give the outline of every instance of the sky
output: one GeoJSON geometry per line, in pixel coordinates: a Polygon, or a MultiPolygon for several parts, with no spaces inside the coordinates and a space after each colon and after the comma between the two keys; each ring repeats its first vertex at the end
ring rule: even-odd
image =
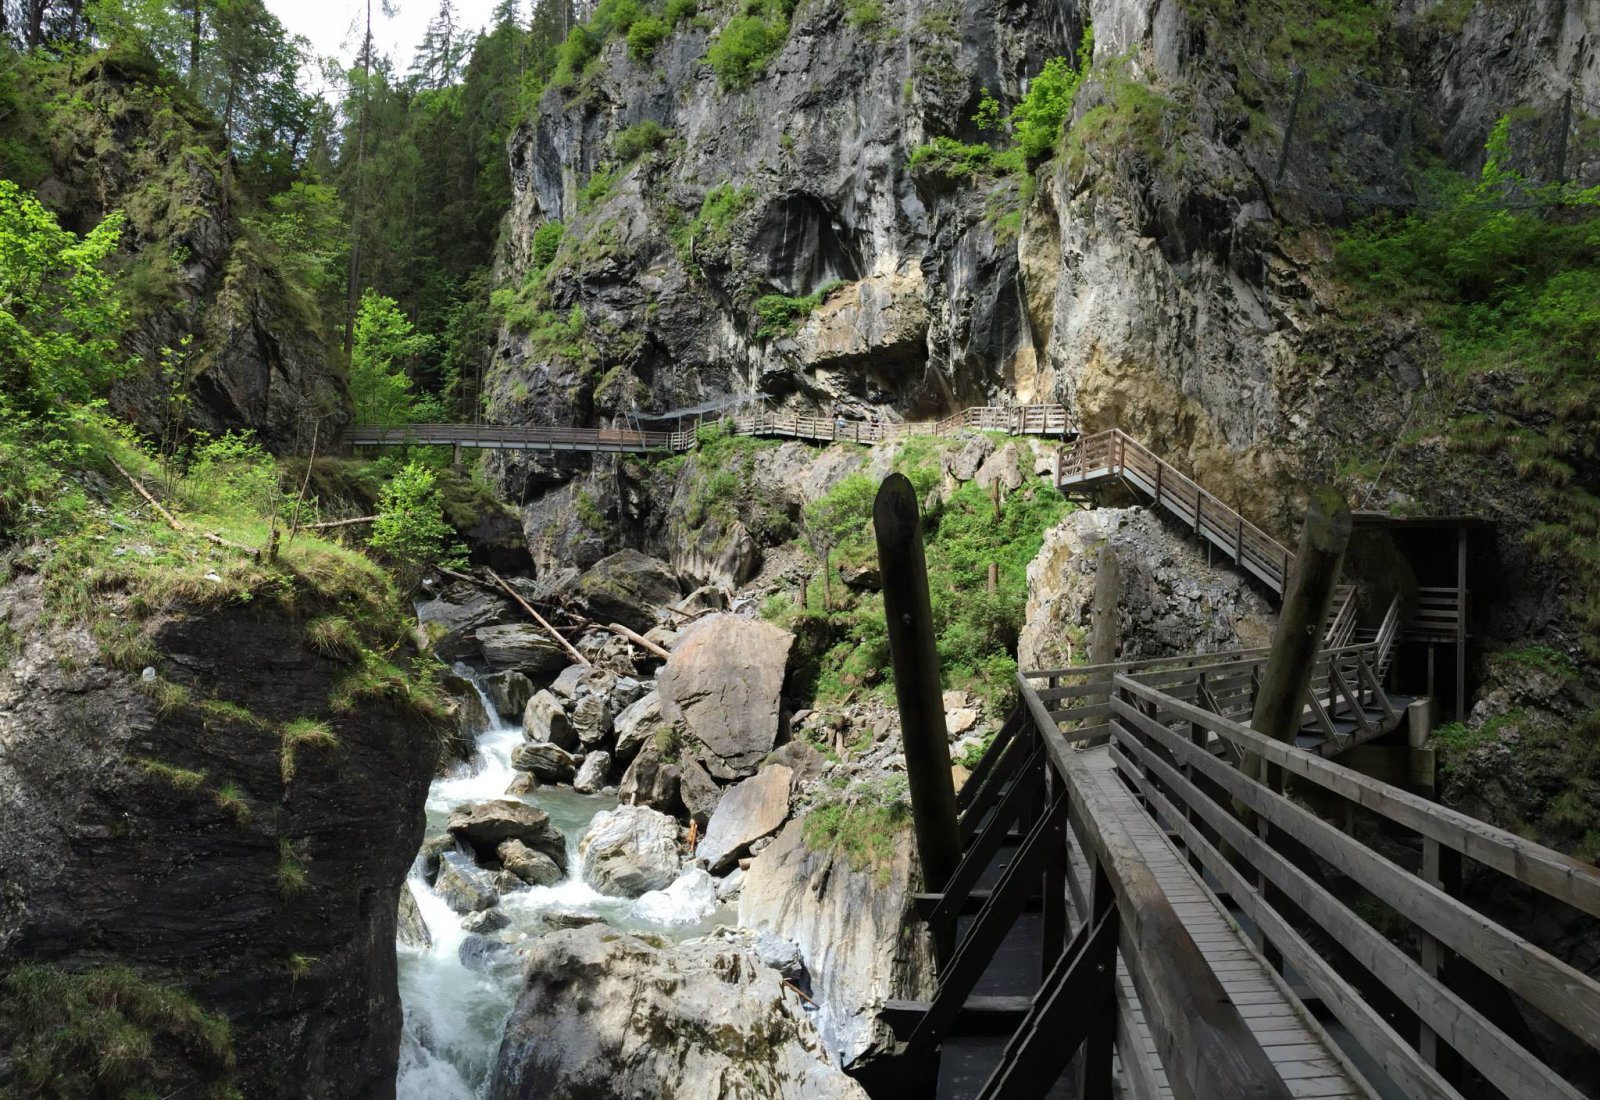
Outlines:
{"type": "MultiPolygon", "coordinates": [[[[348,65],[359,47],[367,0],[265,0],[267,6],[279,19],[291,35],[302,35],[311,41],[314,52],[320,56],[335,56],[348,65]]],[[[395,13],[393,17],[384,17],[382,0],[372,0],[375,37],[378,51],[393,57],[397,71],[403,73],[409,69],[415,47],[421,39],[427,24],[438,11],[439,0],[392,0],[390,7],[395,13]]],[[[469,35],[487,25],[495,0],[454,0],[458,23],[469,35]]]]}

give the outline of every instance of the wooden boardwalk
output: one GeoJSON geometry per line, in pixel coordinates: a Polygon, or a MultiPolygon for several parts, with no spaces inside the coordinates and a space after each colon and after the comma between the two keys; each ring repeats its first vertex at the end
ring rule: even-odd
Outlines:
{"type": "MultiPolygon", "coordinates": [[[[689,451],[698,443],[696,430],[650,431],[634,429],[452,424],[414,424],[390,427],[358,425],[345,429],[342,439],[350,446],[444,445],[458,448],[535,451],[550,453],[640,453],[689,451]]],[[[1013,435],[1064,438],[1069,433],[1066,409],[1055,405],[970,407],[940,421],[917,422],[867,421],[784,413],[755,412],[720,418],[737,434],[825,442],[879,443],[916,435],[952,435],[962,431],[997,431],[1013,435]]]]}
{"type": "MultiPolygon", "coordinates": [[[[1078,758],[1097,788],[1108,811],[1115,813],[1229,998],[1294,1098],[1370,1098],[1373,1094],[1350,1073],[1339,1050],[1319,1024],[1299,1005],[1286,985],[1226,911],[1221,901],[1191,868],[1118,775],[1109,747],[1103,746],[1083,751],[1078,758]]],[[[1132,1097],[1171,1097],[1172,1092],[1126,965],[1118,961],[1119,988],[1130,1008],[1121,1025],[1131,1030],[1123,1065],[1132,1097]]],[[[1075,911],[1085,912],[1087,904],[1087,870],[1079,859],[1073,878],[1075,911]]]]}

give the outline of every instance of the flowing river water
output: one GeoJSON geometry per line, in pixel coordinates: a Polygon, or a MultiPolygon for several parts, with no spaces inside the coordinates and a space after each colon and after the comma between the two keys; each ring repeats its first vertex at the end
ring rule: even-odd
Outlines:
{"type": "MultiPolygon", "coordinates": [[[[490,699],[482,697],[492,727],[478,737],[474,757],[431,785],[426,806],[429,836],[443,832],[451,810],[462,803],[514,796],[546,812],[566,837],[570,874],[555,885],[522,889],[505,896],[500,906],[510,921],[509,928],[493,937],[516,945],[545,932],[562,920],[597,918],[619,928],[680,940],[708,932],[718,923],[733,923],[733,913],[717,904],[708,878],[700,871],[688,871],[667,889],[632,900],[601,895],[583,881],[578,842],[595,815],[617,805],[614,798],[578,794],[569,788],[545,786],[523,797],[504,793],[518,773],[510,765],[512,751],[523,739],[522,727],[501,722],[490,699]]],[[[463,962],[462,949],[470,938],[456,915],[415,868],[407,882],[433,940],[427,948],[398,945],[399,988],[405,1014],[397,1086],[399,1100],[474,1100],[488,1095],[499,1039],[520,987],[520,969],[513,954],[497,964],[463,962]]],[[[477,677],[459,665],[457,669],[477,686],[477,677]]]]}

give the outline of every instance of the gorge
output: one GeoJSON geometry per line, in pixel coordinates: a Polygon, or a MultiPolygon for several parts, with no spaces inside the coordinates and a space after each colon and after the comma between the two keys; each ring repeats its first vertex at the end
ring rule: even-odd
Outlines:
{"type": "MultiPolygon", "coordinates": [[[[898,1075],[885,1003],[929,1001],[937,968],[925,931],[871,525],[872,493],[892,471],[912,480],[924,515],[949,746],[959,784],[1017,705],[1017,670],[1085,664],[1101,550],[1117,562],[1117,655],[1126,660],[1266,646],[1277,595],[1139,494],[1066,497],[1054,474],[1074,440],[1119,427],[1273,539],[1292,547],[1314,485],[1332,485],[1376,535],[1351,543],[1351,578],[1409,590],[1453,583],[1456,548],[1426,526],[1469,522],[1470,638],[1407,641],[1394,675],[1443,701],[1425,745],[1440,802],[1592,865],[1600,856],[1600,468],[1598,464],[1600,7],[1552,0],[541,0],[500,4],[479,33],[446,1],[412,59],[382,57],[358,18],[354,60],[321,69],[273,2],[5,0],[0,13],[0,768],[0,1096],[495,1097],[928,1095],[898,1075]],[[684,434],[673,453],[349,446],[351,426],[413,433],[421,424],[684,434]],[[1060,409],[1060,432],[923,428],[970,407],[1060,409]],[[865,444],[733,430],[756,413],[896,437],[865,444]]],[[[1600,962],[1591,924],[1540,913],[1530,938],[1581,972],[1600,962]]]]}

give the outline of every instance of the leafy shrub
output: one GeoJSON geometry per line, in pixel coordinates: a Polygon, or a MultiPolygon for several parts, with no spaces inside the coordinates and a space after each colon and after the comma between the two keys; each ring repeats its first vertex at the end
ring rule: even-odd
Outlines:
{"type": "Polygon", "coordinates": [[[928,176],[941,176],[956,180],[970,181],[992,166],[996,150],[986,143],[966,144],[947,136],[939,136],[912,151],[908,166],[912,173],[928,176]]]}
{"type": "Polygon", "coordinates": [[[532,259],[535,267],[542,269],[549,266],[553,261],[561,245],[565,232],[565,225],[559,221],[547,221],[535,230],[532,243],[532,259]]]}
{"type": "Polygon", "coordinates": [[[747,0],[744,12],[731,18],[708,50],[707,60],[717,75],[722,89],[729,90],[746,86],[764,69],[767,62],[782,49],[789,30],[788,16],[793,4],[780,0],[747,0]]]}
{"type": "Polygon", "coordinates": [[[246,510],[254,514],[265,514],[271,510],[278,490],[278,470],[275,462],[253,439],[250,434],[230,432],[204,442],[195,448],[184,482],[184,493],[196,507],[220,516],[246,510]]]}
{"type": "Polygon", "coordinates": [[[695,218],[677,231],[674,238],[681,253],[687,253],[691,241],[701,248],[716,248],[728,243],[733,221],[748,208],[756,195],[753,189],[736,187],[731,184],[721,184],[707,191],[703,197],[700,209],[695,218]]]}
{"type": "Polygon", "coordinates": [[[357,422],[370,425],[393,426],[447,418],[436,396],[417,394],[406,368],[434,349],[434,338],[417,332],[395,300],[368,290],[364,293],[354,323],[349,382],[357,422]]]}
{"type": "Polygon", "coordinates": [[[1031,80],[1026,94],[1009,116],[1017,146],[1028,161],[1044,160],[1052,154],[1070,114],[1076,93],[1092,59],[1093,42],[1092,29],[1086,27],[1078,54],[1076,68],[1066,56],[1048,59],[1040,72],[1031,80]]]}
{"type": "Polygon", "coordinates": [[[581,212],[589,211],[609,197],[620,177],[615,168],[603,167],[595,170],[578,194],[579,208],[581,212]]]}
{"type": "Polygon", "coordinates": [[[667,20],[673,26],[692,19],[698,14],[698,5],[697,0],[667,0],[664,13],[667,20]]]}
{"type": "Polygon", "coordinates": [[[613,143],[616,154],[622,162],[628,163],[663,144],[669,133],[656,122],[648,119],[622,129],[616,134],[613,143]]]}
{"type": "Polygon", "coordinates": [[[372,526],[370,545],[376,550],[402,564],[417,567],[458,561],[460,557],[454,530],[444,519],[442,502],[433,471],[415,460],[406,464],[384,488],[379,500],[378,515],[372,526]]]}
{"type": "Polygon", "coordinates": [[[834,852],[843,855],[855,872],[871,872],[879,885],[888,884],[893,863],[911,818],[906,779],[902,776],[891,776],[882,779],[863,781],[814,806],[804,820],[802,837],[807,847],[817,852],[834,852]]]}
{"type": "Polygon", "coordinates": [[[793,297],[777,294],[764,295],[756,300],[754,307],[762,322],[757,334],[759,338],[768,338],[792,332],[800,320],[814,312],[833,292],[844,284],[840,281],[832,281],[809,295],[801,297],[793,297]]]}
{"type": "Polygon", "coordinates": [[[583,24],[573,27],[557,51],[556,67],[550,81],[559,87],[568,88],[573,86],[599,54],[603,38],[583,24]]]}
{"type": "Polygon", "coordinates": [[[646,62],[652,59],[657,45],[671,33],[671,25],[662,17],[654,15],[646,15],[636,21],[630,28],[627,35],[630,56],[636,61],[646,62]]]}
{"type": "Polygon", "coordinates": [[[602,39],[614,36],[627,36],[634,25],[645,16],[645,10],[638,0],[601,0],[594,9],[590,22],[591,29],[602,39]]]}

